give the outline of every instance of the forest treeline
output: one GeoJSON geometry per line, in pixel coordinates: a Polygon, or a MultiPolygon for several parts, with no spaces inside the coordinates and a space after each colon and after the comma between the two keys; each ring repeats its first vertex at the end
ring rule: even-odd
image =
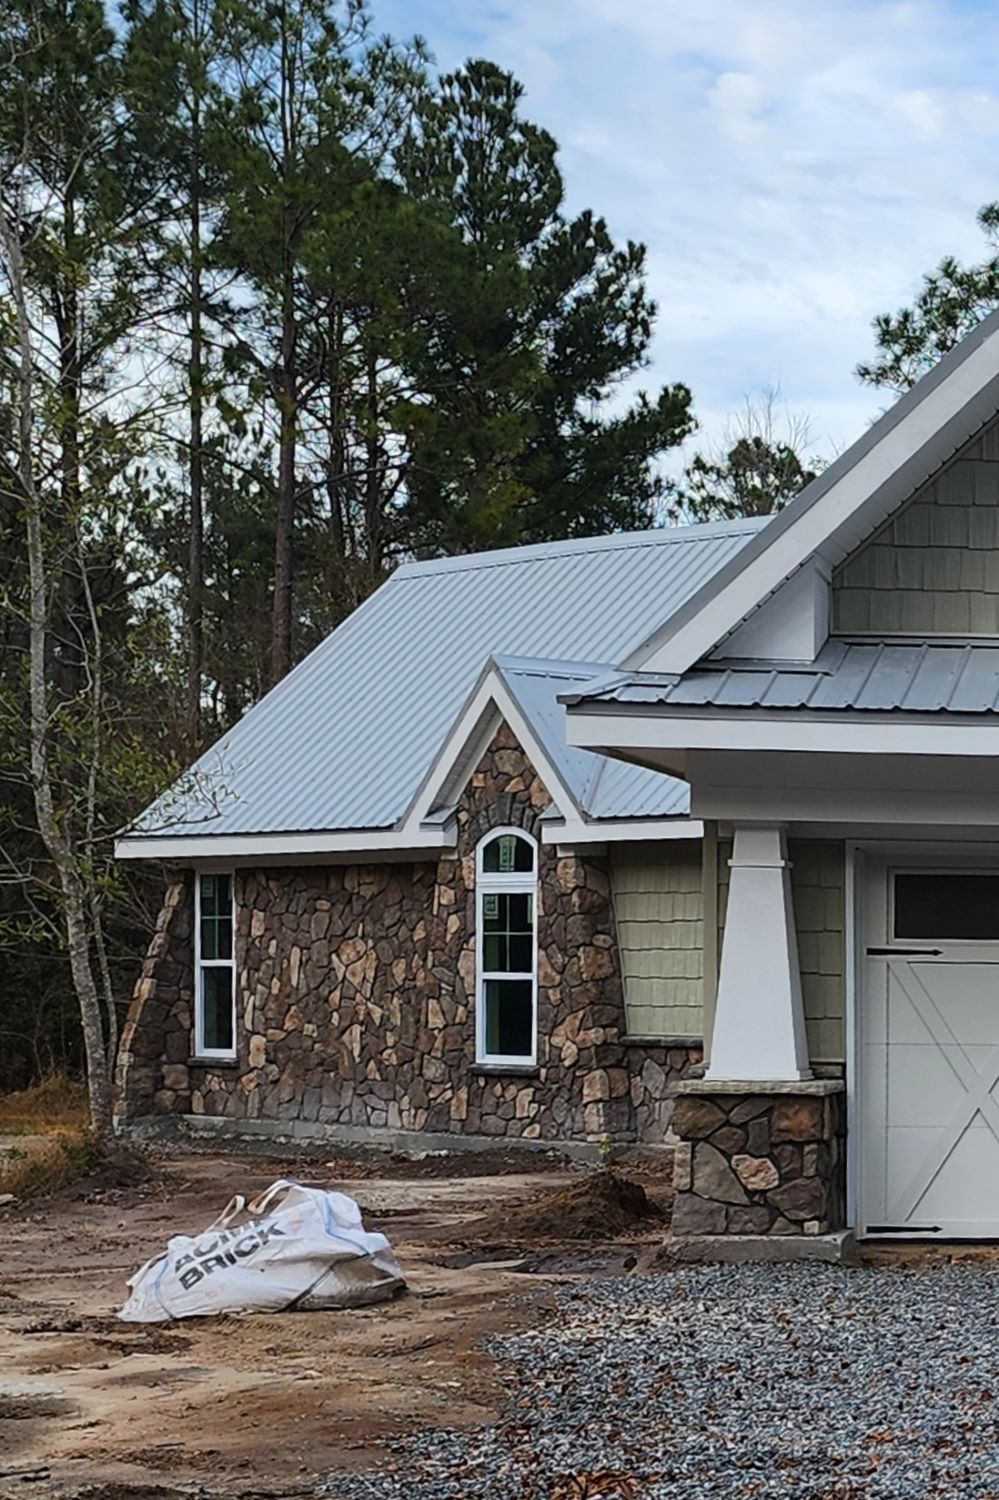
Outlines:
{"type": "Polygon", "coordinates": [[[682,382],[642,388],[656,313],[646,282],[644,246],[616,240],[597,210],[568,211],[555,139],[529,118],[517,79],[485,59],[441,75],[422,39],[384,37],[364,0],[62,0],[4,0],[0,27],[0,1089],[57,1065],[110,1073],[121,1013],[158,906],[158,877],[115,867],[112,836],[142,805],[371,592],[399,560],[559,538],[779,507],[811,476],[813,461],[767,423],[740,428],[723,452],[695,457],[679,486],[663,481],[663,459],[695,430],[691,393],[682,382]]]}
{"type": "Polygon", "coordinates": [[[46,567],[46,738],[56,819],[83,882],[89,957],[108,1006],[122,1002],[156,893],[112,866],[111,835],[142,803],[361,601],[400,559],[642,526],[655,520],[661,456],[693,430],[690,392],[680,383],[631,395],[621,391],[645,362],[655,311],[645,284],[643,246],[616,242],[597,212],[566,213],[555,140],[526,116],[517,80],[485,60],[439,76],[420,38],[384,38],[363,0],[127,0],[113,16],[100,0],[9,0],[0,19],[0,185],[7,223],[0,342],[0,473],[3,563],[0,758],[6,813],[0,893],[5,1049],[13,1070],[46,1066],[75,1031],[61,910],[64,900],[39,824],[26,718],[29,610],[18,382],[22,369],[10,263],[21,260],[31,359],[30,437],[46,567]]]}

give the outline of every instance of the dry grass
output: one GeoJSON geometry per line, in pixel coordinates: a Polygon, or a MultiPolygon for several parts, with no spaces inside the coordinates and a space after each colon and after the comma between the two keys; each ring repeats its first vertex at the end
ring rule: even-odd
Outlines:
{"type": "Polygon", "coordinates": [[[60,1074],[52,1074],[27,1090],[15,1093],[0,1094],[0,1135],[45,1134],[50,1132],[85,1131],[88,1123],[88,1106],[85,1084],[60,1074]]]}
{"type": "Polygon", "coordinates": [[[85,1174],[93,1165],[95,1154],[93,1145],[84,1129],[54,1131],[43,1135],[22,1135],[13,1140],[0,1138],[0,1194],[11,1194],[17,1198],[32,1196],[59,1188],[85,1174]]]}
{"type": "Polygon", "coordinates": [[[18,1198],[54,1190],[77,1178],[91,1168],[95,1153],[88,1135],[88,1111],[85,1085],[61,1075],[51,1075],[28,1090],[0,1096],[0,1194],[12,1194],[18,1198]]]}

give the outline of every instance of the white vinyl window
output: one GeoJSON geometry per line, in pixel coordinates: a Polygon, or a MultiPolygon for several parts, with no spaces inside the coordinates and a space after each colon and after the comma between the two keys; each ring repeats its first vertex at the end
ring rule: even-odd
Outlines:
{"type": "Polygon", "coordinates": [[[535,841],[519,829],[497,829],[478,844],[476,867],[477,946],[476,1061],[492,1064],[529,1065],[536,1061],[537,955],[537,847],[535,841]]]}
{"type": "Polygon", "coordinates": [[[234,1058],[236,1054],[235,1037],[235,970],[233,882],[228,872],[197,875],[195,894],[195,1054],[200,1057],[234,1058]]]}

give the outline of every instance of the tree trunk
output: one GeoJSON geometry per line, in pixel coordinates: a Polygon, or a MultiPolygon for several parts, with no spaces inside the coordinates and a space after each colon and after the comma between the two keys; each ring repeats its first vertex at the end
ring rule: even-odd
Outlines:
{"type": "Polygon", "coordinates": [[[188,634],[187,735],[189,752],[195,756],[201,748],[202,690],[204,671],[204,524],[203,501],[203,380],[202,289],[200,202],[200,111],[196,102],[192,107],[192,163],[190,187],[190,223],[191,257],[189,354],[188,371],[190,450],[189,459],[190,523],[188,575],[188,634]]]}
{"type": "Polygon", "coordinates": [[[383,518],[381,510],[381,452],[379,438],[379,398],[377,356],[374,349],[369,349],[367,356],[367,396],[366,467],[364,489],[364,506],[367,562],[373,584],[380,578],[383,562],[383,518]]]}
{"type": "Polygon", "coordinates": [[[290,42],[287,4],[281,4],[281,81],[280,119],[282,154],[283,194],[281,233],[282,240],[280,365],[277,381],[277,397],[280,421],[275,543],[271,683],[281,681],[292,665],[293,578],[293,554],[296,499],[297,385],[297,337],[295,299],[295,237],[292,197],[296,144],[294,105],[295,81],[295,51],[290,42]]]}
{"type": "Polygon", "coordinates": [[[104,1040],[100,1000],[90,960],[86,892],[68,833],[55,809],[49,752],[50,716],[46,668],[49,639],[47,568],[44,547],[42,500],[35,478],[32,444],[35,421],[35,362],[20,235],[21,213],[9,217],[0,201],[0,243],[7,256],[17,340],[18,478],[23,500],[29,573],[28,656],[29,678],[29,750],[31,782],[39,832],[57,874],[63,898],[63,911],[71,972],[80,1010],[85,1050],[92,1133],[105,1146],[113,1139],[112,1096],[109,1062],[104,1040]]]}
{"type": "Polygon", "coordinates": [[[286,675],[292,664],[293,580],[293,544],[295,513],[297,417],[293,363],[294,357],[294,329],[289,337],[282,340],[284,368],[280,396],[280,428],[276,520],[271,680],[274,685],[286,675]]]}
{"type": "Polygon", "coordinates": [[[62,204],[62,258],[65,270],[52,287],[58,341],[58,374],[61,516],[58,523],[66,538],[65,558],[58,584],[59,615],[55,630],[56,685],[64,699],[72,700],[80,689],[85,673],[85,664],[76,631],[80,623],[81,587],[69,541],[75,534],[79,516],[80,486],[80,409],[81,405],[79,296],[75,276],[76,216],[71,186],[62,204]]]}

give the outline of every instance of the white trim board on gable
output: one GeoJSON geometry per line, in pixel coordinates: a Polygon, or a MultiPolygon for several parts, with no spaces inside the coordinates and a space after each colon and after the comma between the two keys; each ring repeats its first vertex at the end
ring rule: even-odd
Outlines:
{"type": "Polygon", "coordinates": [[[820,565],[827,576],[949,460],[967,446],[999,410],[999,313],[992,314],[776,517],[747,546],[689,598],[665,625],[622,662],[622,670],[681,674],[725,643],[726,654],[732,654],[732,634],[769,600],[775,599],[805,564],[820,565]]]}
{"type": "Polygon", "coordinates": [[[530,725],[499,674],[495,662],[490,660],[465,707],[444,743],[403,822],[403,829],[416,829],[424,825],[426,818],[439,808],[449,806],[458,796],[483,755],[503,719],[509,725],[563,817],[572,813],[582,820],[582,810],[573,793],[541,745],[530,725]]]}

